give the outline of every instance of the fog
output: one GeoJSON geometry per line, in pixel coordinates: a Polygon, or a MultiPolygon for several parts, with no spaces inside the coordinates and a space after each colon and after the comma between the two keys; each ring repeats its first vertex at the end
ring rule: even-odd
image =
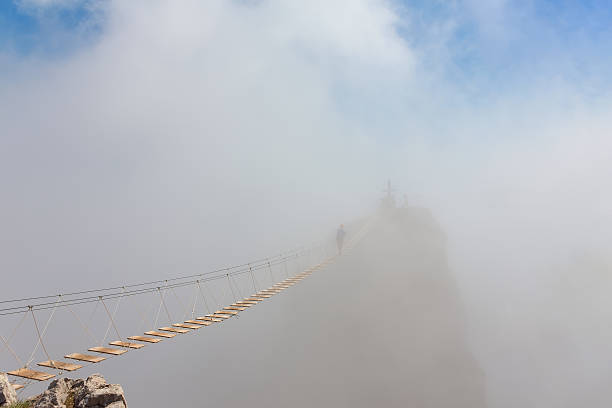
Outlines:
{"type": "MultiPolygon", "coordinates": [[[[54,27],[57,9],[79,2],[27,0],[19,4],[49,24],[48,42],[72,44],[69,52],[50,56],[42,49],[25,54],[0,49],[0,262],[2,299],[42,295],[185,275],[256,259],[333,237],[336,226],[375,213],[387,179],[392,179],[398,202],[429,209],[445,234],[450,278],[456,283],[465,314],[467,346],[484,373],[489,407],[604,407],[612,402],[608,384],[612,376],[608,361],[612,351],[610,252],[612,195],[606,185],[612,173],[610,104],[605,63],[586,54],[589,46],[566,49],[552,30],[534,30],[537,23],[524,4],[509,12],[511,2],[455,1],[447,18],[432,22],[418,5],[378,0],[314,1],[87,1],[90,17],[71,33],[54,27]],[[496,74],[459,75],[457,56],[468,55],[473,46],[485,49],[496,74]],[[481,37],[477,44],[452,41],[453,31],[467,13],[476,20],[481,37]],[[538,38],[521,54],[529,63],[511,62],[504,55],[519,35],[538,38]],[[512,26],[520,18],[522,32],[512,26]]],[[[214,330],[221,345],[247,321],[246,317],[214,330]]],[[[180,359],[165,343],[169,358],[180,359]]],[[[112,372],[112,360],[102,370],[112,372]]],[[[310,297],[318,292],[311,282],[310,297]]]]}

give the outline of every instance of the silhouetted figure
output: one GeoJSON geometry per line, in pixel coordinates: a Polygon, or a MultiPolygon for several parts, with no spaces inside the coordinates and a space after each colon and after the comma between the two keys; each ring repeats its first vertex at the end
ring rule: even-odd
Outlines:
{"type": "Polygon", "coordinates": [[[341,224],[338,229],[337,232],[336,238],[338,249],[339,255],[340,253],[341,255],[343,246],[344,238],[346,234],[343,224],[341,224]]]}

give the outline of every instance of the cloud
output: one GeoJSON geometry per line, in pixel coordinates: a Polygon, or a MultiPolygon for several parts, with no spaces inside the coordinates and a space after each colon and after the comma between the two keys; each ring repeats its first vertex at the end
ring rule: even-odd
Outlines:
{"type": "MultiPolygon", "coordinates": [[[[111,3],[102,37],[95,44],[63,59],[47,61],[34,56],[14,63],[25,67],[4,82],[1,115],[8,137],[3,139],[2,168],[9,199],[3,202],[3,214],[13,220],[4,236],[17,254],[28,250],[9,236],[39,236],[38,247],[62,227],[61,249],[48,247],[49,268],[62,271],[74,245],[90,247],[76,263],[85,263],[86,255],[99,260],[99,248],[119,253],[129,240],[137,246],[130,254],[116,258],[117,266],[130,262],[146,264],[151,249],[175,259],[181,251],[186,263],[202,262],[196,246],[225,247],[230,240],[246,251],[258,251],[244,248],[265,230],[271,242],[257,252],[275,248],[283,241],[280,234],[294,234],[294,243],[306,238],[294,231],[306,225],[335,225],[338,219],[360,212],[364,181],[353,172],[365,162],[373,171],[365,177],[375,190],[383,177],[368,154],[378,143],[344,117],[338,106],[336,84],[342,80],[344,88],[361,89],[360,81],[376,77],[381,84],[410,71],[412,54],[393,29],[394,17],[383,2],[345,2],[326,11],[330,14],[321,19],[318,5],[293,4],[293,8],[279,1],[263,4],[137,1],[111,3]],[[142,239],[152,223],[157,224],[161,234],[142,239]],[[194,242],[191,255],[178,248],[187,240],[194,242]],[[92,214],[85,223],[77,214],[92,214]],[[241,225],[234,235],[224,232],[241,225]],[[168,248],[167,237],[178,240],[168,248]],[[31,230],[20,228],[25,219],[31,230]]],[[[35,271],[41,266],[36,261],[8,257],[4,264],[35,271]]],[[[95,268],[112,268],[108,259],[95,268]]]]}
{"type": "MultiPolygon", "coordinates": [[[[4,55],[0,100],[0,179],[4,198],[0,204],[2,253],[0,267],[40,278],[40,290],[72,285],[86,270],[94,287],[97,279],[116,282],[197,269],[260,255],[322,236],[339,223],[372,209],[387,178],[433,210],[449,233],[450,260],[476,319],[475,332],[481,334],[480,350],[495,387],[527,376],[486,349],[486,340],[510,344],[492,334],[487,318],[510,325],[518,337],[535,333],[508,319],[507,308],[527,321],[529,306],[537,305],[538,290],[546,291],[552,279],[550,271],[576,253],[593,252],[603,259],[609,256],[612,196],[604,188],[612,171],[609,161],[610,99],[604,90],[595,100],[580,84],[601,82],[588,71],[577,70],[577,81],[571,81],[561,53],[574,54],[561,46],[537,63],[508,52],[508,44],[528,46],[514,18],[525,11],[508,2],[468,2],[419,24],[419,11],[380,0],[223,2],[134,0],[106,3],[102,30],[96,39],[60,58],[4,55]],[[470,17],[478,20],[478,30],[461,36],[470,17]]],[[[77,3],[29,1],[23,7],[70,7],[77,3]]],[[[551,395],[533,389],[528,395],[545,407],[551,395]]],[[[517,403],[497,388],[496,401],[511,406],[517,403]]],[[[534,346],[526,340],[521,351],[534,352],[534,346]]],[[[529,323],[551,323],[541,316],[529,323]]],[[[605,57],[588,55],[605,66],[605,57]]]]}
{"type": "Polygon", "coordinates": [[[87,0],[13,0],[17,5],[25,9],[29,9],[42,8],[40,9],[55,7],[59,7],[66,8],[73,7],[79,4],[87,3],[87,0]]]}

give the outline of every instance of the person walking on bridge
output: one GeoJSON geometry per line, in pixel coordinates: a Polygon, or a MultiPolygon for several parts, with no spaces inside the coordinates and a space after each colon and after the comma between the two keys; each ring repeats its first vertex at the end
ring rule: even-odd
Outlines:
{"type": "Polygon", "coordinates": [[[338,229],[337,231],[336,238],[338,250],[338,254],[342,254],[342,250],[343,246],[344,238],[346,234],[343,223],[341,224],[338,229]]]}

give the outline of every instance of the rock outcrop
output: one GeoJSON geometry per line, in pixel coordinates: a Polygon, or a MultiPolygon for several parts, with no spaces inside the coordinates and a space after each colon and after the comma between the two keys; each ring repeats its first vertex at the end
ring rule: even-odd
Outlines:
{"type": "Polygon", "coordinates": [[[0,407],[7,406],[17,401],[17,396],[13,386],[11,386],[5,373],[0,373],[0,407]]]}
{"type": "MultiPolygon", "coordinates": [[[[291,313],[287,313],[285,323],[278,326],[288,328],[287,344],[300,344],[301,351],[280,356],[277,350],[267,357],[272,360],[282,358],[283,367],[299,367],[294,381],[287,381],[291,391],[296,402],[291,407],[333,406],[374,407],[483,408],[487,406],[485,376],[469,348],[466,314],[459,289],[447,260],[446,236],[430,212],[420,208],[389,208],[371,221],[368,233],[353,250],[341,256],[332,264],[301,283],[299,288],[291,292],[291,313]]],[[[348,226],[349,233],[357,230],[357,226],[348,226]]]]}
{"type": "Polygon", "coordinates": [[[108,384],[104,378],[99,374],[95,374],[84,380],[80,379],[75,380],[71,379],[63,378],[53,381],[45,392],[32,400],[33,404],[33,408],[127,408],[127,403],[125,399],[122,387],[116,384],[108,384]]]}

